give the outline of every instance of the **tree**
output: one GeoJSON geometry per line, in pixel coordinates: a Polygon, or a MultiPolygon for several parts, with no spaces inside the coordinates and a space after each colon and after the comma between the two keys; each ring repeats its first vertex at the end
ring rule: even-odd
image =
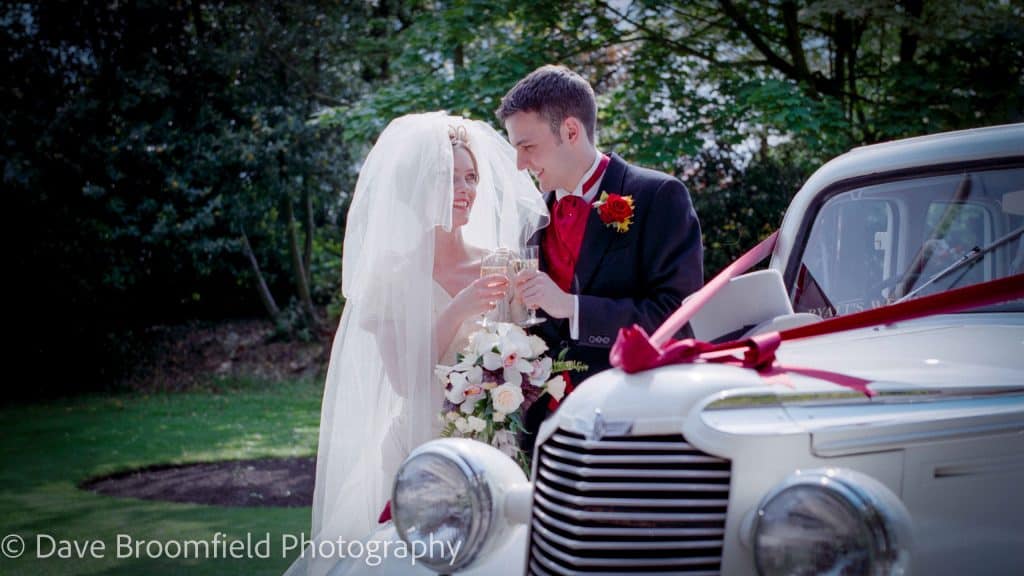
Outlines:
{"type": "MultiPolygon", "coordinates": [[[[351,141],[369,141],[391,117],[411,111],[442,108],[491,121],[501,95],[526,73],[543,63],[565,63],[591,80],[599,97],[599,144],[637,162],[671,172],[704,191],[694,196],[699,213],[708,215],[704,230],[709,247],[729,245],[727,221],[718,221],[718,194],[740,194],[747,163],[787,174],[779,182],[760,182],[755,197],[783,207],[803,179],[822,162],[857,145],[942,130],[1019,121],[1024,113],[1022,72],[1024,28],[1021,8],[996,0],[974,0],[964,3],[917,0],[891,2],[699,0],[695,2],[523,1],[513,4],[480,0],[436,1],[434,13],[422,15],[397,36],[390,81],[351,106],[337,107],[324,117],[327,123],[342,122],[351,141]],[[730,167],[728,179],[694,170],[719,163],[730,167]]],[[[763,236],[777,225],[780,212],[772,208],[742,221],[763,236]]],[[[709,263],[722,261],[710,252],[709,263]]]]}
{"type": "Polygon", "coordinates": [[[158,2],[109,3],[89,1],[70,6],[47,4],[5,4],[0,10],[0,34],[11,78],[0,89],[10,108],[3,121],[4,182],[29,241],[15,256],[14,267],[26,278],[25,306],[20,307],[28,358],[40,361],[67,351],[67,341],[76,342],[73,365],[90,367],[62,380],[74,388],[87,379],[109,384],[134,348],[132,335],[150,324],[194,317],[248,313],[250,304],[263,302],[268,313],[285,317],[273,294],[292,294],[306,325],[317,331],[321,307],[338,291],[341,229],[352,160],[336,132],[318,130],[306,121],[321,105],[346,103],[368,88],[361,76],[362,59],[349,60],[372,20],[367,4],[313,6],[298,1],[239,6],[197,1],[173,4],[158,2]]]}
{"type": "MultiPolygon", "coordinates": [[[[131,335],[148,325],[188,317],[221,317],[262,311],[294,334],[315,334],[325,325],[321,309],[339,306],[340,255],[345,212],[360,160],[387,121],[406,112],[443,109],[492,122],[501,97],[519,78],[543,63],[565,63],[592,81],[600,101],[598,145],[637,162],[678,175],[690,187],[705,233],[707,275],[777,224],[781,209],[810,171],[832,156],[862,143],[955,128],[1018,121],[1022,118],[1022,8],[1003,1],[876,0],[854,3],[837,0],[555,1],[454,0],[232,3],[197,0],[175,3],[146,0],[111,3],[88,0],[76,4],[18,3],[0,6],[0,36],[9,75],[0,92],[9,108],[0,122],[4,185],[22,229],[12,265],[25,289],[17,310],[24,323],[25,357],[43,363],[75,342],[80,361],[67,366],[95,366],[93,377],[106,383],[133,347],[131,335]]],[[[82,380],[80,371],[62,380],[82,380]]]]}

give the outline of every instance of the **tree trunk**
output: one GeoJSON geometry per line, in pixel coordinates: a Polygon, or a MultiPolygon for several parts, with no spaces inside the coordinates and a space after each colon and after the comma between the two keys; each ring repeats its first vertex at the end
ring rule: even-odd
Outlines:
{"type": "MultiPolygon", "coordinates": [[[[835,15],[834,22],[833,40],[835,43],[835,50],[832,82],[836,92],[841,94],[846,83],[848,58],[848,55],[851,49],[851,23],[842,12],[835,15]]],[[[849,110],[847,110],[844,102],[844,111],[849,117],[849,110]]]]}
{"type": "MultiPolygon", "coordinates": [[[[917,33],[909,26],[902,26],[900,32],[900,61],[901,65],[909,66],[912,62],[916,53],[919,39],[917,33]]],[[[923,11],[923,0],[903,0],[901,3],[905,10],[907,15],[916,22],[919,20],[923,11]]]]}
{"type": "Polygon", "coordinates": [[[312,195],[309,190],[309,178],[305,178],[302,191],[305,214],[304,225],[304,238],[303,257],[302,261],[305,273],[305,277],[307,285],[312,285],[312,258],[315,227],[313,203],[312,195]]]}
{"type": "Polygon", "coordinates": [[[243,251],[249,262],[257,282],[257,289],[261,300],[268,314],[275,323],[279,322],[280,310],[272,294],[267,285],[248,238],[247,234],[243,228],[241,236],[243,251]]]}
{"type": "Polygon", "coordinates": [[[795,1],[790,0],[783,3],[782,8],[783,21],[786,34],[786,46],[798,76],[808,78],[813,77],[808,66],[799,29],[798,8],[795,1]]]}
{"type": "Polygon", "coordinates": [[[299,246],[298,233],[298,227],[290,198],[284,198],[289,249],[293,267],[293,277],[300,300],[312,328],[316,331],[321,331],[321,324],[312,302],[310,290],[299,246]]]}

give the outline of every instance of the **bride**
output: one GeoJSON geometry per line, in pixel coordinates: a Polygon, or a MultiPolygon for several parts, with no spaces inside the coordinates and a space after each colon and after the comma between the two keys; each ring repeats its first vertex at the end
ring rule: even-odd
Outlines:
{"type": "Polygon", "coordinates": [[[392,480],[401,462],[415,446],[440,435],[443,391],[433,374],[436,363],[452,364],[474,326],[474,321],[507,291],[507,279],[500,275],[480,277],[481,256],[500,246],[517,247],[548,222],[547,208],[528,175],[516,169],[515,150],[488,124],[438,112],[403,116],[391,122],[380,136],[361,169],[347,221],[343,253],[343,292],[347,301],[334,342],[323,396],[310,546],[285,574],[323,575],[339,558],[324,558],[312,550],[319,542],[360,539],[375,530],[381,513],[390,497],[392,480]]]}

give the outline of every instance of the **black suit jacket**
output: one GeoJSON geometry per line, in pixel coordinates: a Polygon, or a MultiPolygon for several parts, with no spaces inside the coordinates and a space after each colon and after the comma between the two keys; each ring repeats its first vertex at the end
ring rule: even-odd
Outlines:
{"type": "MultiPolygon", "coordinates": [[[[679,306],[685,297],[703,286],[703,254],[700,226],[687,189],[679,180],[663,173],[630,165],[613,153],[598,190],[632,197],[634,205],[633,223],[626,233],[619,232],[601,221],[596,209],[592,208],[587,223],[571,289],[579,297],[578,340],[571,339],[568,319],[550,319],[533,329],[547,344],[552,358],[567,348],[567,358],[588,364],[589,370],[570,374],[574,384],[579,385],[587,377],[609,367],[609,351],[620,329],[636,323],[651,333],[679,306]]],[[[546,414],[546,402],[536,402],[527,415],[526,426],[530,437],[546,414]]],[[[541,230],[537,239],[543,244],[547,230],[541,230]]],[[[554,194],[548,192],[546,199],[550,208],[554,194]]],[[[532,448],[532,438],[525,438],[525,447],[532,448]]],[[[540,267],[545,271],[547,266],[542,253],[540,267]]]]}

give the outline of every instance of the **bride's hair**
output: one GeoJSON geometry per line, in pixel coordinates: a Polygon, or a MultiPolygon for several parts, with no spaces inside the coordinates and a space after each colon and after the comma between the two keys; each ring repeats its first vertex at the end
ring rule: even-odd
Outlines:
{"type": "Polygon", "coordinates": [[[464,126],[453,126],[449,125],[448,131],[450,140],[453,150],[462,149],[466,151],[469,155],[473,164],[474,170],[479,174],[477,159],[469,144],[468,132],[464,126]]]}

